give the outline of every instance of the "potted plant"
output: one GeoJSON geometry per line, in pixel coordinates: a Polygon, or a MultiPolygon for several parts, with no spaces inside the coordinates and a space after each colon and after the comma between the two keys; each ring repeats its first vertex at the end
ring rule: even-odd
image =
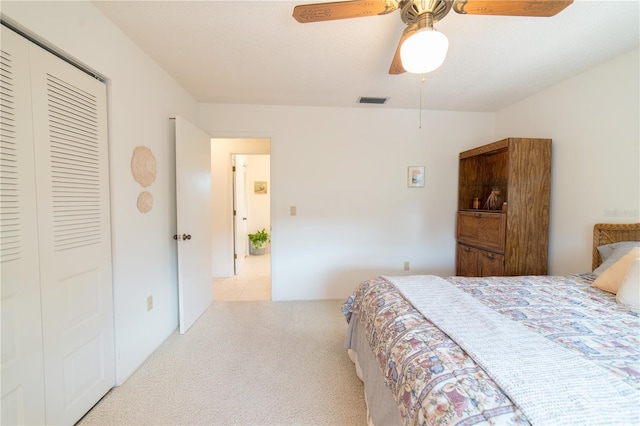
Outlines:
{"type": "Polygon", "coordinates": [[[265,247],[266,243],[270,241],[270,236],[266,231],[264,227],[263,229],[252,234],[248,234],[249,239],[251,242],[250,253],[253,255],[263,255],[265,251],[265,247]]]}

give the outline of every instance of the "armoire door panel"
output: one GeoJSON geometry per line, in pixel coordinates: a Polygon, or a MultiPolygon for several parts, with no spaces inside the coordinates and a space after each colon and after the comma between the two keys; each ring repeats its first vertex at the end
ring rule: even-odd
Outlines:
{"type": "Polygon", "coordinates": [[[46,408],[46,422],[52,424],[74,424],[115,384],[109,202],[106,87],[103,83],[33,45],[30,52],[33,101],[36,179],[39,230],[46,408]]]}
{"type": "Polygon", "coordinates": [[[29,42],[4,26],[1,26],[0,81],[0,266],[1,322],[1,424],[41,424],[45,423],[44,396],[43,350],[41,324],[40,281],[35,176],[33,157],[34,149],[29,66],[29,42]]]}
{"type": "Polygon", "coordinates": [[[473,247],[468,246],[461,244],[457,244],[456,263],[456,276],[477,276],[478,264],[478,256],[479,250],[473,247]]]}

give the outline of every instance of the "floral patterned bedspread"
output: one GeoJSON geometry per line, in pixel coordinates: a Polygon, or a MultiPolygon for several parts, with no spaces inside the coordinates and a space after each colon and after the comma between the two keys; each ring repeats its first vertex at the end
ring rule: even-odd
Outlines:
{"type": "MultiPolygon", "coordinates": [[[[514,425],[529,424],[528,420],[484,371],[458,346],[407,302],[391,283],[380,277],[363,282],[341,307],[348,321],[355,313],[365,326],[367,339],[380,365],[386,384],[396,399],[401,417],[405,425],[470,425],[480,423],[514,425]]],[[[602,291],[591,286],[592,276],[587,275],[569,276],[492,277],[478,278],[448,277],[447,281],[475,297],[497,312],[523,324],[562,346],[578,352],[602,368],[604,374],[614,374],[636,389],[640,391],[640,315],[616,303],[614,295],[602,291]]]]}

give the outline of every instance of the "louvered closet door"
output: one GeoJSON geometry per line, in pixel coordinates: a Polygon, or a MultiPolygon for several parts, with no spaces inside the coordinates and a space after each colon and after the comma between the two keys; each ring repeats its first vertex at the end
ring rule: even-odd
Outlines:
{"type": "Polygon", "coordinates": [[[107,135],[106,120],[106,88],[104,84],[33,45],[31,51],[36,178],[38,206],[46,407],[47,424],[72,424],[88,411],[114,384],[113,310],[112,301],[107,135]]]}
{"type": "Polygon", "coordinates": [[[2,39],[0,67],[0,257],[1,291],[1,389],[2,393],[1,408],[2,425],[29,424],[43,424],[45,420],[43,363],[38,248],[35,175],[33,158],[34,154],[28,50],[30,43],[2,25],[1,32],[2,39]]]}

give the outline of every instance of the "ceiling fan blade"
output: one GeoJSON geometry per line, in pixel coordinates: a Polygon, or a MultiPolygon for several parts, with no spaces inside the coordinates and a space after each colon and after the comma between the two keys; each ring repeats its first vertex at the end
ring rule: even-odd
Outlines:
{"type": "Polygon", "coordinates": [[[572,3],[574,0],[454,0],[453,9],[458,13],[463,14],[486,15],[520,16],[541,17],[548,17],[553,16],[560,12],[572,3]]]}
{"type": "Polygon", "coordinates": [[[406,72],[402,64],[400,53],[401,46],[408,37],[415,33],[417,29],[417,25],[411,25],[406,27],[398,43],[396,51],[389,70],[389,74],[393,75],[397,75],[406,72]]]}
{"type": "Polygon", "coordinates": [[[335,20],[349,18],[363,17],[387,14],[398,8],[398,0],[352,0],[350,1],[344,1],[302,5],[294,6],[293,16],[299,23],[304,23],[335,20]]]}

